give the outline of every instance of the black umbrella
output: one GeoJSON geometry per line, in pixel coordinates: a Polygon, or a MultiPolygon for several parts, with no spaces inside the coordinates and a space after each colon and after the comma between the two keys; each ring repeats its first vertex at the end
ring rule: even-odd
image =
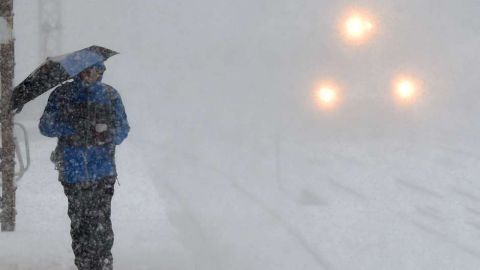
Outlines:
{"type": "Polygon", "coordinates": [[[98,46],[92,46],[87,48],[67,54],[55,57],[50,57],[23,81],[19,85],[14,88],[12,96],[12,109],[19,112],[25,104],[43,93],[56,86],[74,77],[84,70],[98,63],[105,61],[110,57],[119,53],[112,50],[98,46]]]}

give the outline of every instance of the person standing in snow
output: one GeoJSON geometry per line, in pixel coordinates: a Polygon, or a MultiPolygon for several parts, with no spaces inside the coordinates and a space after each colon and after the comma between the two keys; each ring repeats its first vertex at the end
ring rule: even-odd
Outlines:
{"type": "Polygon", "coordinates": [[[94,65],[83,71],[71,81],[55,89],[51,94],[39,124],[40,132],[45,136],[58,138],[57,146],[51,157],[59,173],[59,179],[63,186],[65,194],[68,199],[68,212],[71,222],[72,249],[75,256],[75,264],[79,270],[113,270],[113,259],[111,251],[114,239],[111,221],[111,202],[117,175],[115,163],[115,147],[121,143],[127,136],[130,129],[124,107],[119,94],[114,88],[101,82],[105,67],[102,62],[94,65]]]}

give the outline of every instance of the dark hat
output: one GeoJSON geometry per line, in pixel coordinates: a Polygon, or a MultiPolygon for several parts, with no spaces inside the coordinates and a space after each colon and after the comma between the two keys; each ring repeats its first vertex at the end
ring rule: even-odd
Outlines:
{"type": "Polygon", "coordinates": [[[97,63],[92,66],[92,68],[96,68],[98,71],[103,72],[106,70],[106,67],[103,62],[99,62],[97,63]]]}

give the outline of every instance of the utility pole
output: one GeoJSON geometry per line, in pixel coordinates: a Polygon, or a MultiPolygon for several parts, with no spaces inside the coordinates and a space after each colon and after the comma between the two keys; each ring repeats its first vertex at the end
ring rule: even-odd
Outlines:
{"type": "Polygon", "coordinates": [[[13,89],[14,69],[14,49],[13,26],[13,0],[0,0],[0,19],[5,29],[1,34],[3,36],[0,45],[0,73],[1,89],[0,112],[2,148],[0,154],[0,164],[2,180],[2,203],[1,201],[2,210],[0,213],[1,231],[14,231],[15,227],[15,219],[16,215],[15,204],[15,198],[16,186],[14,181],[15,155],[15,147],[13,133],[13,117],[11,99],[13,89]]]}
{"type": "Polygon", "coordinates": [[[62,2],[61,0],[39,0],[38,4],[39,32],[39,39],[40,48],[39,55],[42,61],[45,60],[46,57],[56,55],[61,51],[62,29],[62,20],[61,16],[62,2]]]}

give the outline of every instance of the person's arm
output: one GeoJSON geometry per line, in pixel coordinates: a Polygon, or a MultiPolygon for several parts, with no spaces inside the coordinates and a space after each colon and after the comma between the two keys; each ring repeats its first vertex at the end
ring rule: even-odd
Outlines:
{"type": "Polygon", "coordinates": [[[113,91],[112,105],[114,126],[112,131],[113,138],[113,142],[117,145],[121,144],[126,137],[127,137],[130,130],[130,127],[127,120],[127,116],[125,112],[124,106],[120,96],[117,91],[113,91]]]}
{"type": "Polygon", "coordinates": [[[58,137],[74,135],[75,131],[73,127],[65,119],[61,119],[60,115],[61,113],[61,106],[59,92],[60,91],[54,90],[50,96],[47,104],[39,123],[39,128],[42,135],[49,137],[58,137]]]}

